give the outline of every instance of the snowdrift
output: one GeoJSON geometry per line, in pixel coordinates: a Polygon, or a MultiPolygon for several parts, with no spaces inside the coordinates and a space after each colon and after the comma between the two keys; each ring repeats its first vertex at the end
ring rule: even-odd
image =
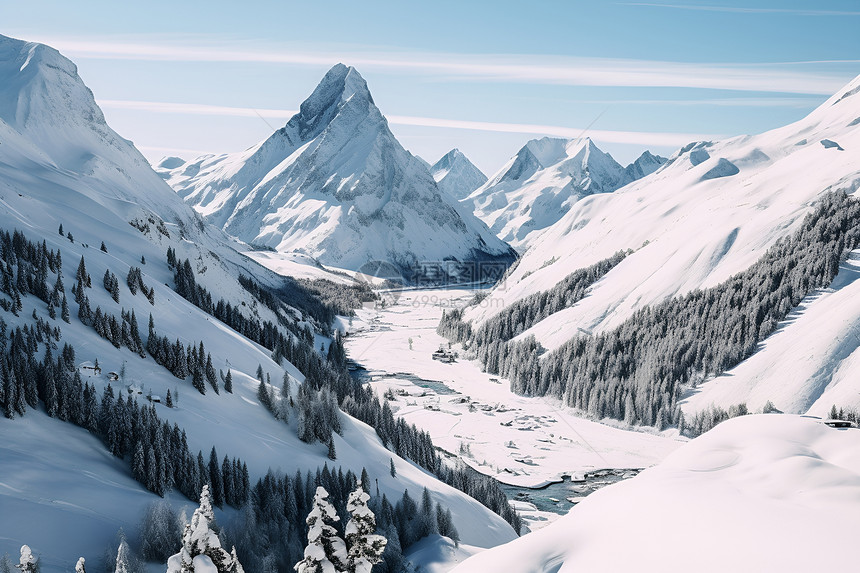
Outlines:
{"type": "Polygon", "coordinates": [[[478,554],[455,569],[456,573],[495,571],[518,572],[636,571],[649,572],[799,571],[838,570],[860,558],[854,517],[860,509],[860,429],[834,429],[813,418],[773,414],[734,418],[672,453],[664,462],[627,481],[606,488],[586,498],[567,515],[545,528],[501,547],[478,554]]]}

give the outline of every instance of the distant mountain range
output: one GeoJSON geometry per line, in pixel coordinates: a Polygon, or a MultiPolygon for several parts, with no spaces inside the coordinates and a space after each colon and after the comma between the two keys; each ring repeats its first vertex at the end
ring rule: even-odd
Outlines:
{"type": "Polygon", "coordinates": [[[464,198],[463,202],[501,238],[522,252],[530,245],[541,232],[559,220],[578,200],[589,195],[611,192],[658,169],[667,160],[646,152],[632,164],[624,168],[608,154],[603,152],[588,138],[573,140],[546,137],[530,141],[488,181],[464,198]]]}

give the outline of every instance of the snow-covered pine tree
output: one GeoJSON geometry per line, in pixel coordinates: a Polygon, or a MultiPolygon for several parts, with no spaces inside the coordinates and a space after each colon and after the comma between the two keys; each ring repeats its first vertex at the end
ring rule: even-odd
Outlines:
{"type": "Polygon", "coordinates": [[[121,535],[120,543],[117,552],[115,569],[115,573],[129,573],[130,571],[129,555],[130,549],[124,535],[121,535]]]}
{"type": "Polygon", "coordinates": [[[308,528],[308,543],[304,552],[304,559],[296,564],[294,568],[298,573],[343,573],[347,564],[347,550],[345,544],[332,524],[340,520],[332,504],[327,500],[328,492],[322,487],[317,486],[313,501],[313,507],[306,520],[308,528]]]}
{"type": "Polygon", "coordinates": [[[85,564],[85,559],[84,557],[80,557],[77,562],[75,566],[75,573],[86,573],[85,564]]]}
{"type": "Polygon", "coordinates": [[[375,534],[376,526],[375,516],[367,504],[370,498],[369,494],[363,489],[362,484],[358,483],[356,489],[350,493],[347,504],[347,510],[350,514],[350,518],[345,528],[345,536],[348,546],[347,573],[370,573],[373,565],[382,561],[382,556],[388,540],[383,536],[375,534]]]}
{"type": "Polygon", "coordinates": [[[182,547],[179,553],[171,556],[168,560],[167,573],[208,573],[214,570],[220,573],[245,573],[236,556],[235,549],[229,553],[221,547],[220,541],[214,530],[214,513],[208,483],[202,487],[200,498],[200,506],[195,510],[190,523],[185,525],[182,540],[182,547]]]}
{"type": "Polygon", "coordinates": [[[230,573],[244,573],[244,570],[239,560],[237,555],[235,546],[233,546],[230,555],[231,560],[230,567],[227,571],[230,573]]]}
{"type": "Polygon", "coordinates": [[[20,555],[19,564],[15,566],[23,573],[37,573],[39,570],[39,563],[37,558],[32,553],[31,548],[27,545],[23,545],[20,550],[20,555]]]}

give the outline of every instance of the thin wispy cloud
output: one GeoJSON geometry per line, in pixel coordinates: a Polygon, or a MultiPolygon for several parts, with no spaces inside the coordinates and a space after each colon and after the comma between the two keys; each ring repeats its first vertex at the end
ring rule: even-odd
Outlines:
{"type": "Polygon", "coordinates": [[[560,100],[570,104],[579,104],[625,106],[633,105],[640,106],[677,106],[694,107],[699,106],[765,108],[783,107],[790,108],[806,109],[822,104],[824,98],[804,97],[768,98],[764,97],[758,98],[752,97],[750,98],[722,98],[700,99],[605,99],[570,99],[560,100]]]}
{"type": "Polygon", "coordinates": [[[625,2],[620,4],[626,6],[657,8],[694,11],[746,14],[779,15],[789,15],[813,17],[853,17],[860,16],[860,11],[832,10],[784,8],[769,8],[726,6],[702,5],[674,4],[637,2],[625,2]]]}
{"type": "MultiPolygon", "coordinates": [[[[714,134],[705,134],[596,130],[573,127],[533,124],[456,120],[416,116],[386,115],[388,122],[393,125],[447,129],[510,133],[537,136],[551,136],[569,138],[576,138],[585,135],[601,142],[672,147],[677,147],[696,140],[714,139],[714,134]]],[[[155,113],[184,114],[243,117],[265,117],[279,119],[289,118],[297,112],[290,110],[263,109],[195,104],[122,100],[97,100],[100,106],[107,109],[117,109],[141,111],[155,113]]]]}
{"type": "Polygon", "coordinates": [[[287,110],[210,105],[206,104],[197,104],[127,100],[98,99],[98,103],[102,108],[115,109],[120,109],[161,113],[196,115],[273,118],[278,119],[289,118],[297,112],[296,110],[287,110]]]}
{"type": "Polygon", "coordinates": [[[669,87],[825,95],[833,93],[848,81],[845,77],[794,69],[778,64],[705,64],[624,59],[580,58],[553,56],[440,54],[422,53],[375,53],[352,50],[341,52],[311,52],[277,46],[247,48],[245,44],[213,43],[208,45],[179,43],[100,41],[55,38],[48,41],[67,55],[76,58],[188,62],[238,62],[295,65],[328,66],[341,62],[366,70],[376,70],[415,74],[463,82],[514,83],[553,85],[618,87],[669,87]]]}

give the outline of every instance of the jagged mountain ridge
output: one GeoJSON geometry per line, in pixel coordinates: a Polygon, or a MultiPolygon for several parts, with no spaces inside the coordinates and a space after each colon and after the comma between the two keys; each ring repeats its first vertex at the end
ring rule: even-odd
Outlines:
{"type": "Polygon", "coordinates": [[[556,222],[580,199],[592,194],[611,192],[657,169],[664,160],[647,152],[625,169],[609,155],[601,151],[590,138],[572,140],[545,137],[530,141],[489,180],[463,200],[497,235],[519,250],[524,251],[542,231],[556,222]]]}
{"type": "Polygon", "coordinates": [[[332,68],[290,121],[263,142],[239,154],[205,156],[162,174],[175,190],[206,219],[247,243],[311,255],[325,264],[355,270],[371,260],[389,261],[408,274],[422,275],[424,262],[450,261],[468,266],[472,261],[497,260],[507,264],[515,258],[512,250],[475,218],[459,209],[455,200],[441,193],[423,162],[406,151],[395,138],[371,96],[365,81],[354,68],[338,64],[332,68]]]}

